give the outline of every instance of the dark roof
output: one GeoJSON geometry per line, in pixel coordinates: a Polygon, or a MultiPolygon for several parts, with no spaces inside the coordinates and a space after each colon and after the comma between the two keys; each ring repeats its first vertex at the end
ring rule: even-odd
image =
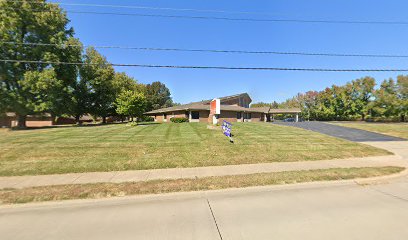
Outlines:
{"type": "Polygon", "coordinates": [[[237,94],[229,96],[223,97],[220,98],[221,102],[222,101],[233,99],[240,97],[244,97],[244,96],[249,98],[252,102],[252,99],[250,97],[248,93],[240,93],[242,94],[237,94]]]}
{"type": "MultiPolygon", "coordinates": [[[[44,117],[51,117],[51,114],[49,113],[41,113],[37,114],[31,114],[26,116],[29,117],[35,117],[39,116],[44,117]]],[[[7,117],[17,117],[17,114],[14,112],[7,112],[3,114],[0,114],[1,115],[7,117]]]]}
{"type": "Polygon", "coordinates": [[[249,108],[255,112],[269,113],[270,109],[270,107],[260,107],[256,108],[249,108]]]}
{"type": "Polygon", "coordinates": [[[201,103],[190,103],[188,104],[187,104],[176,106],[165,108],[155,110],[148,112],[144,113],[147,115],[150,115],[158,113],[171,112],[178,111],[197,110],[210,110],[210,105],[208,105],[201,103]]]}
{"type": "MultiPolygon", "coordinates": [[[[213,99],[209,100],[205,100],[198,102],[194,102],[182,105],[171,107],[159,109],[144,113],[146,114],[144,115],[152,115],[158,113],[170,112],[177,111],[198,110],[210,110],[210,105],[209,105],[212,100],[213,99]]],[[[252,100],[249,96],[248,93],[240,93],[242,94],[237,94],[229,96],[222,97],[218,98],[222,101],[221,102],[236,98],[245,96],[252,100]]],[[[248,109],[246,108],[242,108],[240,107],[232,109],[232,107],[236,107],[238,106],[226,105],[222,105],[220,110],[229,111],[226,109],[230,109],[230,111],[244,111],[242,110],[248,111],[248,109]]]]}
{"type": "MultiPolygon", "coordinates": [[[[177,106],[166,108],[155,110],[148,112],[145,113],[145,115],[153,115],[158,113],[162,113],[179,111],[200,110],[210,110],[210,105],[205,104],[191,103],[192,104],[188,104],[177,106]]],[[[253,112],[268,113],[262,108],[263,109],[253,108],[245,108],[240,106],[232,105],[221,105],[221,111],[226,111],[247,112],[253,112]]]]}
{"type": "MultiPolygon", "coordinates": [[[[239,93],[241,94],[230,95],[232,96],[219,97],[218,100],[219,98],[221,102],[240,97],[244,97],[244,96],[249,98],[252,102],[252,100],[249,95],[248,93],[239,93]]],[[[211,100],[205,100],[198,102],[193,102],[196,103],[208,104],[214,99],[209,99],[211,100]]]]}
{"type": "MultiPolygon", "coordinates": [[[[222,102],[240,97],[248,97],[252,101],[251,97],[246,93],[240,93],[242,94],[237,94],[229,96],[218,98],[221,100],[221,111],[228,111],[245,112],[268,113],[301,113],[300,109],[271,109],[270,107],[250,108],[245,108],[240,106],[232,105],[223,105],[222,102]]],[[[194,102],[187,104],[171,107],[159,109],[144,113],[147,115],[152,115],[160,113],[164,113],[180,111],[201,110],[210,110],[210,106],[209,103],[213,100],[205,100],[198,102],[194,102]]]]}
{"type": "Polygon", "coordinates": [[[293,108],[291,109],[270,109],[269,112],[270,113],[282,114],[289,113],[287,114],[294,113],[301,113],[301,109],[297,108],[293,108]]]}

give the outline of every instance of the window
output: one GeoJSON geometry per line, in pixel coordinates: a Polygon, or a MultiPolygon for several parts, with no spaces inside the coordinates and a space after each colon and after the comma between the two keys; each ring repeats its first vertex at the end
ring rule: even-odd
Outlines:
{"type": "Polygon", "coordinates": [[[242,113],[241,112],[237,112],[237,119],[241,119],[242,117],[242,113]]]}
{"type": "Polygon", "coordinates": [[[196,120],[200,118],[199,112],[195,111],[193,111],[192,113],[191,111],[192,117],[192,119],[196,120]]]}

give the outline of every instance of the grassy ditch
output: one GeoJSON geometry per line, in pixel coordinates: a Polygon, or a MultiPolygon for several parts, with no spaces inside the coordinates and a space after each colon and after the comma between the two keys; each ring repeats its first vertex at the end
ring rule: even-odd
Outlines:
{"type": "Polygon", "coordinates": [[[328,181],[375,177],[393,174],[403,171],[405,168],[397,167],[366,167],[364,168],[339,168],[315,170],[294,171],[271,173],[265,173],[245,175],[239,175],[216,177],[210,177],[191,179],[163,180],[155,180],[143,182],[111,183],[86,184],[76,185],[67,185],[36,187],[21,189],[6,189],[0,190],[0,204],[10,204],[34,202],[76,199],[90,199],[132,195],[155,194],[175,192],[183,192],[247,187],[299,183],[317,181],[328,181]]]}

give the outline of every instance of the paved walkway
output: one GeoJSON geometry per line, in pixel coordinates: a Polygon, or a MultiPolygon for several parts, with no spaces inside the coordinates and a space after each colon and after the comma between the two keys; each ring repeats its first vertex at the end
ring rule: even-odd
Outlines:
{"type": "Polygon", "coordinates": [[[408,167],[408,141],[402,141],[400,142],[367,142],[364,144],[368,144],[391,151],[396,155],[375,157],[357,158],[334,160],[295,162],[267,163],[240,165],[188,168],[167,169],[145,170],[110,172],[81,173],[54,175],[28,176],[6,177],[0,177],[0,189],[5,188],[18,188],[67,184],[74,184],[97,183],[108,182],[113,183],[143,181],[163,179],[197,178],[213,176],[239,175],[246,174],[291,171],[320,169],[337,168],[366,167],[397,166],[408,167]]]}
{"type": "Polygon", "coordinates": [[[317,132],[331,136],[345,139],[350,141],[359,142],[382,141],[407,141],[404,139],[400,138],[386,135],[372,132],[363,130],[345,127],[335,125],[316,121],[312,121],[310,122],[274,122],[274,124],[301,128],[317,132]]]}

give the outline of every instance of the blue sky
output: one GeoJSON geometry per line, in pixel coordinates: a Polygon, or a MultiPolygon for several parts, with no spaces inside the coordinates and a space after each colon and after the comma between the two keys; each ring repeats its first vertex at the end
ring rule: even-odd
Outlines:
{"type": "MultiPolygon", "coordinates": [[[[268,51],[288,51],[381,54],[407,54],[408,25],[313,24],[203,20],[89,15],[69,13],[69,17],[78,37],[87,45],[118,45],[142,47],[187,48],[268,51]]],[[[244,92],[248,92],[255,102],[262,101],[267,102],[282,101],[300,92],[311,90],[321,90],[333,84],[343,84],[351,80],[369,75],[376,78],[378,82],[390,77],[395,77],[402,73],[344,73],[310,72],[246,71],[129,68],[117,67],[116,71],[124,71],[143,83],[158,81],[165,83],[171,90],[174,101],[183,103],[244,92]]],[[[60,0],[67,3],[89,3],[146,6],[158,7],[206,9],[215,9],[231,11],[242,11],[261,12],[269,15],[225,14],[146,10],[137,10],[62,6],[68,10],[127,12],[153,14],[191,15],[225,17],[320,19],[370,21],[408,21],[406,14],[408,1],[398,0],[329,0],[204,0],[180,0],[174,1],[160,0],[60,0]]],[[[407,68],[408,59],[324,57],[202,53],[134,51],[127,50],[99,49],[111,63],[119,63],[177,65],[204,65],[244,67],[350,68],[407,68]]]]}

